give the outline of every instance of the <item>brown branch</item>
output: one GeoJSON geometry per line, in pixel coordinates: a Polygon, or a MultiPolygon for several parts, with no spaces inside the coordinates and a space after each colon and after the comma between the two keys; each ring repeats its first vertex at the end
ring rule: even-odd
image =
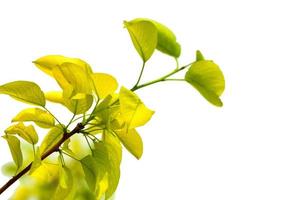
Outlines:
{"type": "MultiPolygon", "coordinates": [[[[69,133],[65,132],[63,135],[63,138],[54,146],[42,155],[41,158],[43,160],[53,153],[59,150],[59,147],[68,139],[73,135],[80,132],[84,127],[85,126],[80,123],[78,123],[76,127],[69,133]]],[[[14,176],[8,181],[0,188],[0,195],[14,183],[20,178],[24,175],[30,170],[32,163],[31,163],[20,172],[16,175],[14,176]]]]}

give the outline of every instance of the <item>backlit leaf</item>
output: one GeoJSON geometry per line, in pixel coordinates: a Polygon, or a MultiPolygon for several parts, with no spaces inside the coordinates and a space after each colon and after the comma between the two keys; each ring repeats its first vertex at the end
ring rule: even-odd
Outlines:
{"type": "Polygon", "coordinates": [[[120,130],[115,130],[115,132],[122,143],[129,152],[138,159],[140,159],[143,153],[143,143],[141,138],[137,131],[135,129],[131,129],[127,131],[126,129],[122,129],[120,130]]]}
{"type": "Polygon", "coordinates": [[[7,142],[9,146],[10,151],[15,164],[16,164],[18,170],[22,167],[23,163],[23,156],[21,151],[20,142],[18,138],[14,136],[10,135],[6,135],[2,136],[7,142]]]}
{"type": "Polygon", "coordinates": [[[50,130],[44,138],[41,144],[40,149],[41,154],[43,154],[49,150],[60,141],[63,137],[63,133],[64,133],[61,127],[57,126],[56,126],[51,129],[50,130]]]}
{"type": "Polygon", "coordinates": [[[101,99],[104,98],[109,95],[114,93],[118,87],[118,84],[115,78],[112,76],[108,74],[102,73],[95,73],[91,75],[93,76],[92,77],[96,91],[97,94],[101,99]]]}
{"type": "Polygon", "coordinates": [[[176,58],[180,56],[181,52],[181,47],[179,43],[177,43],[175,34],[167,27],[164,25],[156,21],[150,19],[142,18],[138,18],[131,21],[130,20],[131,23],[144,22],[149,22],[156,26],[157,32],[157,44],[156,48],[160,51],[176,58]]]}
{"type": "Polygon", "coordinates": [[[34,159],[31,166],[29,173],[30,174],[32,174],[35,170],[41,166],[42,162],[40,151],[38,146],[36,149],[36,151],[34,155],[34,159]]]}
{"type": "Polygon", "coordinates": [[[201,93],[204,98],[211,103],[216,106],[222,106],[223,104],[220,98],[219,98],[223,92],[225,88],[225,82],[223,74],[218,65],[211,61],[205,61],[207,60],[203,61],[199,61],[195,63],[190,67],[185,76],[185,80],[201,93]]]}
{"type": "MultiPolygon", "coordinates": [[[[97,163],[96,163],[94,158],[90,155],[89,155],[80,160],[81,164],[81,165],[84,172],[86,181],[89,186],[89,188],[93,191],[95,191],[96,187],[96,183],[98,182],[99,178],[99,170],[103,170],[100,168],[99,168],[97,163]]],[[[105,173],[105,171],[102,172],[105,173]]]]}
{"type": "Polygon", "coordinates": [[[51,76],[53,76],[53,75],[52,71],[54,67],[62,65],[64,63],[73,63],[81,67],[85,71],[89,73],[92,73],[92,70],[88,63],[80,59],[76,58],[71,58],[59,55],[48,55],[40,58],[33,62],[36,66],[47,74],[51,76]]]}
{"type": "Polygon", "coordinates": [[[137,95],[131,91],[123,87],[122,87],[119,94],[120,103],[120,107],[121,113],[124,119],[124,120],[128,126],[128,130],[143,125],[149,121],[154,113],[155,112],[147,108],[137,95]]]}
{"type": "Polygon", "coordinates": [[[129,33],[134,46],[137,51],[144,62],[146,62],[152,55],[157,45],[157,31],[156,27],[152,23],[145,21],[140,21],[138,22],[124,22],[125,26],[127,29],[129,33]]]}
{"type": "MultiPolygon", "coordinates": [[[[73,187],[73,178],[71,170],[65,166],[62,166],[60,163],[59,172],[59,183],[57,187],[53,198],[51,199],[55,200],[70,199],[68,198],[73,187]]],[[[74,199],[73,197],[72,199],[74,199]]]]}
{"type": "Polygon", "coordinates": [[[23,122],[28,121],[32,121],[36,123],[39,126],[43,128],[49,128],[54,126],[55,124],[55,120],[53,116],[46,111],[39,108],[29,108],[22,110],[19,114],[12,119],[12,122],[19,122],[19,121],[23,122]]]}
{"type": "Polygon", "coordinates": [[[26,141],[31,144],[36,144],[38,141],[38,136],[36,132],[34,127],[32,125],[26,126],[21,122],[17,124],[15,124],[6,129],[5,132],[7,134],[16,134],[18,135],[26,141]]]}
{"type": "Polygon", "coordinates": [[[32,82],[26,81],[14,81],[0,86],[0,94],[4,94],[8,95],[17,100],[28,103],[43,106],[45,106],[45,99],[44,94],[38,85],[32,82]]]}

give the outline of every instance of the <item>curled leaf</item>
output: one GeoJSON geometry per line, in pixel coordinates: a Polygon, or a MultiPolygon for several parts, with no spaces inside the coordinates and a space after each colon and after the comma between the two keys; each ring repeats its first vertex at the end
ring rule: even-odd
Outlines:
{"type": "Polygon", "coordinates": [[[31,144],[36,144],[38,141],[38,136],[35,129],[32,125],[26,126],[21,122],[17,124],[15,124],[6,129],[5,132],[7,134],[16,134],[18,135],[26,141],[31,144]]]}

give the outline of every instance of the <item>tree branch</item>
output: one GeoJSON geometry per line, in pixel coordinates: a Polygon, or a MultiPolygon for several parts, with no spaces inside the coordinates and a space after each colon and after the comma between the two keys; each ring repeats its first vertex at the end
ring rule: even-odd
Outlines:
{"type": "MultiPolygon", "coordinates": [[[[41,158],[43,160],[53,153],[59,150],[59,147],[68,139],[73,135],[80,132],[83,128],[84,130],[84,125],[80,123],[77,124],[77,125],[70,133],[64,132],[63,137],[58,143],[42,155],[41,158]]],[[[31,163],[27,166],[20,172],[16,175],[14,176],[8,181],[0,188],[0,195],[14,183],[29,171],[31,167],[32,163],[31,163]]]]}

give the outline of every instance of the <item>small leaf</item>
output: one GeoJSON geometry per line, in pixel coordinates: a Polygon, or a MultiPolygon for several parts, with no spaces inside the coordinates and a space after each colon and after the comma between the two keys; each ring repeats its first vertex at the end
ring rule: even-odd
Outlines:
{"type": "Polygon", "coordinates": [[[15,164],[16,164],[18,170],[22,167],[23,163],[23,157],[20,145],[20,142],[18,138],[14,136],[8,135],[4,135],[6,136],[2,136],[7,142],[9,146],[10,151],[15,164]]]}
{"type": "Polygon", "coordinates": [[[118,87],[118,84],[115,78],[112,76],[108,74],[102,73],[93,73],[92,76],[93,82],[95,87],[96,93],[101,99],[105,97],[114,93],[118,87]]]}
{"type": "Polygon", "coordinates": [[[225,82],[223,74],[219,67],[214,62],[204,60],[206,61],[199,61],[195,63],[190,67],[185,76],[185,80],[201,93],[204,98],[211,103],[216,106],[222,106],[223,104],[220,98],[219,98],[223,92],[225,88],[225,82]]]}
{"type": "Polygon", "coordinates": [[[132,20],[131,23],[144,22],[149,22],[156,26],[157,32],[157,44],[156,48],[160,51],[164,53],[174,57],[177,58],[180,56],[181,52],[181,47],[179,43],[177,43],[175,34],[167,27],[164,25],[156,21],[150,19],[142,18],[139,18],[132,20]]]}
{"type": "Polygon", "coordinates": [[[15,163],[13,162],[9,162],[5,164],[4,164],[1,169],[2,173],[6,176],[10,177],[15,175],[17,170],[17,167],[15,163]]]}
{"type": "Polygon", "coordinates": [[[26,81],[14,81],[0,86],[0,93],[8,95],[17,100],[27,103],[35,104],[36,105],[45,106],[45,99],[44,94],[38,85],[32,82],[26,81]]]}
{"type": "Polygon", "coordinates": [[[41,144],[40,149],[41,154],[43,154],[49,150],[59,142],[63,137],[63,131],[60,126],[56,126],[51,129],[50,130],[44,138],[41,144]]]}
{"type": "Polygon", "coordinates": [[[12,119],[12,122],[19,122],[19,121],[23,122],[28,121],[32,121],[36,123],[39,126],[43,128],[49,128],[54,126],[55,124],[55,120],[53,116],[46,111],[39,108],[29,108],[22,110],[19,114],[12,119]]]}
{"type": "Polygon", "coordinates": [[[115,132],[122,143],[129,152],[138,159],[140,159],[143,153],[143,143],[141,138],[137,131],[135,129],[131,129],[127,131],[126,129],[122,129],[120,130],[115,130],[115,132]]]}
{"type": "Polygon", "coordinates": [[[155,112],[147,108],[136,94],[129,90],[123,87],[122,87],[119,94],[120,104],[120,110],[125,122],[128,126],[128,130],[143,125],[149,121],[154,113],[155,112]]]}
{"type": "Polygon", "coordinates": [[[38,141],[38,136],[36,132],[34,127],[32,125],[26,126],[21,122],[17,124],[15,124],[6,129],[5,132],[7,134],[16,134],[18,135],[26,141],[31,144],[36,144],[38,141]]]}
{"type": "Polygon", "coordinates": [[[152,55],[157,45],[157,31],[156,27],[152,23],[145,21],[140,21],[138,22],[124,22],[124,24],[127,29],[129,33],[134,46],[137,51],[144,62],[146,62],[152,55]]]}
{"type": "Polygon", "coordinates": [[[77,58],[71,58],[59,55],[48,55],[40,58],[33,62],[37,67],[47,74],[51,76],[53,76],[52,69],[53,71],[53,68],[61,65],[64,63],[71,63],[75,64],[79,66],[85,71],[89,73],[92,73],[92,70],[89,64],[82,60],[77,58]]]}
{"type": "Polygon", "coordinates": [[[37,146],[36,151],[34,155],[34,159],[31,166],[29,173],[30,174],[32,174],[35,170],[41,166],[42,162],[40,151],[38,147],[37,146]]]}
{"type": "Polygon", "coordinates": [[[202,53],[198,50],[196,52],[196,61],[200,61],[205,60],[205,59],[202,53]]]}
{"type": "Polygon", "coordinates": [[[78,94],[72,99],[68,99],[63,97],[63,93],[58,91],[50,91],[52,92],[47,92],[45,95],[46,99],[54,103],[59,103],[63,105],[67,108],[73,113],[79,115],[77,114],[81,114],[89,110],[93,102],[93,96],[91,95],[82,94],[81,98],[79,99],[73,99],[77,96],[78,97],[79,96],[78,94]]]}

